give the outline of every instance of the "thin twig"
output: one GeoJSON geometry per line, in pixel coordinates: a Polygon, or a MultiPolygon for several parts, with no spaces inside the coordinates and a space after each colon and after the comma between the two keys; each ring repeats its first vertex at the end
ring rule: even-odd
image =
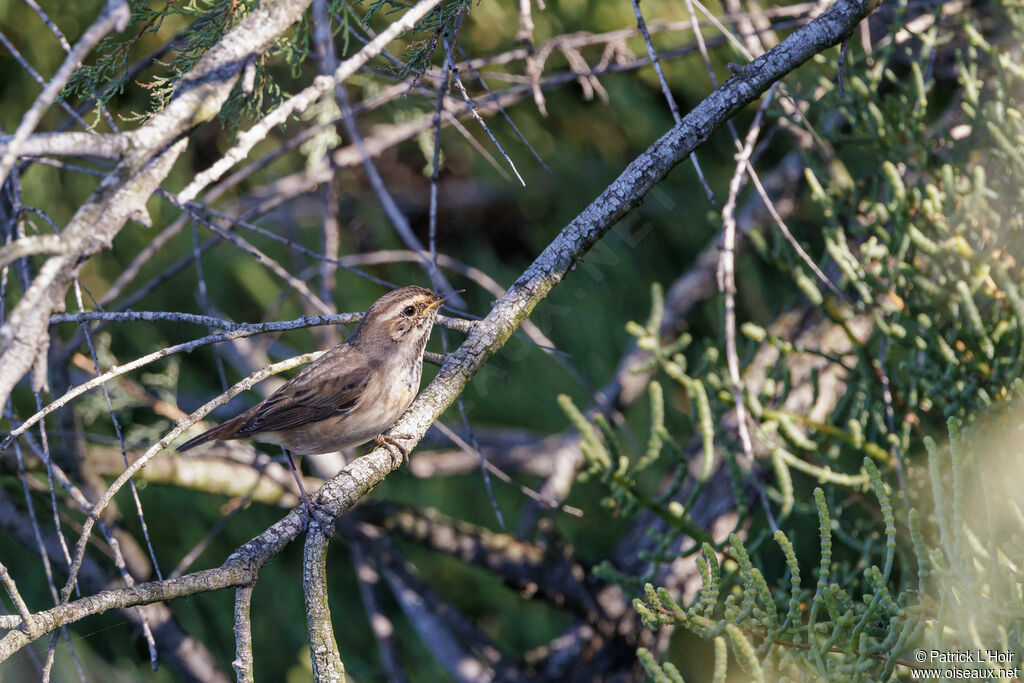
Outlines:
{"type": "MultiPolygon", "coordinates": [[[[661,62],[655,49],[647,25],[640,7],[639,0],[631,0],[637,23],[637,27],[644,40],[648,54],[657,76],[664,96],[671,112],[674,121],[677,125],[682,121],[678,106],[669,86],[662,67],[661,62]]],[[[698,179],[711,205],[716,206],[714,194],[703,173],[696,153],[692,153],[690,158],[698,179]]]]}
{"type": "Polygon", "coordinates": [[[7,592],[15,606],[22,623],[31,637],[37,635],[37,628],[33,617],[22,597],[14,579],[10,575],[6,567],[0,562],[0,579],[6,588],[7,592]]]}
{"type": "Polygon", "coordinates": [[[746,170],[749,177],[758,194],[775,223],[784,237],[807,267],[812,271],[819,280],[823,284],[840,300],[846,299],[838,288],[817,265],[796,239],[781,216],[762,184],[749,159],[746,163],[746,170]]]}
{"type": "MultiPolygon", "coordinates": [[[[554,173],[551,169],[522,133],[500,102],[497,106],[498,111],[519,139],[527,148],[542,167],[549,173],[554,173]]],[[[475,69],[461,45],[457,47],[464,60],[464,64],[490,98],[493,98],[494,94],[490,89],[482,75],[475,69]]],[[[521,0],[521,2],[527,2],[530,0],[521,0]]]]}
{"type": "MultiPolygon", "coordinates": [[[[441,134],[440,113],[445,91],[451,74],[458,82],[459,74],[453,67],[455,59],[455,47],[459,42],[459,34],[462,30],[465,14],[461,13],[456,19],[455,34],[450,39],[446,32],[441,35],[444,51],[444,62],[447,69],[437,86],[437,104],[434,113],[434,132],[430,171],[430,223],[429,227],[430,245],[430,265],[433,272],[441,272],[437,265],[437,182],[440,176],[440,154],[441,134]]],[[[459,409],[459,414],[480,464],[480,472],[490,505],[501,527],[505,529],[505,518],[495,496],[495,491],[486,468],[486,461],[481,453],[467,415],[465,402],[461,395],[456,399],[459,409]]],[[[441,347],[447,355],[447,335],[441,329],[441,347]]],[[[470,106],[474,106],[463,87],[463,94],[470,106]]],[[[495,140],[500,151],[502,146],[495,140]]],[[[511,169],[515,171],[514,164],[511,169]]]]}
{"type": "MultiPolygon", "coordinates": [[[[433,425],[455,444],[462,451],[478,459],[481,466],[504,482],[518,489],[521,493],[548,508],[561,511],[576,517],[582,517],[585,513],[580,509],[560,502],[535,491],[528,487],[517,482],[501,469],[486,459],[480,449],[478,444],[470,445],[456,432],[442,422],[437,420],[433,425]]],[[[493,502],[493,491],[490,496],[493,502]]]]}
{"type": "Polygon", "coordinates": [[[729,186],[729,194],[721,215],[724,228],[718,275],[719,289],[724,295],[724,324],[726,356],[737,422],[737,428],[744,455],[770,526],[774,532],[778,530],[763,484],[759,479],[748,426],[744,395],[743,382],[740,372],[736,336],[736,321],[735,298],[736,291],[734,262],[736,238],[735,207],[749,159],[759,134],[762,118],[773,97],[775,85],[773,84],[768,90],[749,129],[743,148],[736,156],[737,167],[729,186]]]}
{"type": "MultiPolygon", "coordinates": [[[[20,65],[26,70],[36,83],[45,88],[47,83],[41,76],[28,62],[22,54],[18,51],[13,43],[0,31],[0,42],[11,54],[20,65]]],[[[58,104],[80,125],[88,129],[88,125],[80,116],[67,102],[60,100],[58,104]]],[[[12,136],[5,136],[4,145],[8,144],[12,136]]]]}
{"type": "MultiPolygon", "coordinates": [[[[490,138],[509,165],[516,177],[524,187],[527,185],[519,173],[514,163],[509,156],[481,116],[476,106],[470,97],[463,83],[458,69],[454,66],[448,38],[444,36],[443,41],[449,54],[448,61],[448,68],[452,75],[455,84],[458,88],[470,110],[473,117],[481,126],[490,138]]],[[[456,44],[452,40],[451,45],[456,44]]]]}
{"type": "MultiPolygon", "coordinates": [[[[151,563],[158,579],[162,580],[163,577],[157,560],[135,481],[129,480],[130,489],[151,563]]],[[[127,468],[129,463],[123,434],[107,388],[104,384],[101,388],[120,448],[124,464],[127,468]]],[[[151,666],[153,670],[157,670],[158,658],[156,643],[146,616],[140,612],[143,627],[143,631],[149,650],[151,666]]],[[[100,374],[99,361],[87,323],[82,323],[81,328],[84,334],[96,374],[100,374]]],[[[79,311],[85,311],[81,293],[82,287],[76,278],[74,285],[76,301],[79,311]]],[[[49,457],[45,437],[42,442],[48,462],[49,457]]]]}
{"type": "Polygon", "coordinates": [[[323,315],[332,315],[336,312],[334,308],[325,302],[303,281],[294,276],[274,259],[270,257],[250,242],[240,236],[227,231],[214,223],[206,219],[197,212],[192,212],[194,217],[217,235],[244,250],[254,257],[256,261],[263,265],[280,278],[299,294],[305,297],[307,301],[323,315]]]}
{"type": "MultiPolygon", "coordinates": [[[[130,484],[130,488],[143,535],[152,565],[158,579],[162,580],[163,576],[156,558],[142,506],[134,480],[130,484]]],[[[120,448],[124,464],[127,468],[129,464],[124,436],[106,385],[102,385],[101,390],[120,448]]],[[[95,375],[101,375],[98,356],[86,321],[81,325],[89,349],[95,375]]],[[[82,289],[77,280],[74,285],[76,302],[80,311],[84,312],[84,304],[82,298],[82,289]]],[[[155,648],[150,652],[155,661],[155,648]]]]}

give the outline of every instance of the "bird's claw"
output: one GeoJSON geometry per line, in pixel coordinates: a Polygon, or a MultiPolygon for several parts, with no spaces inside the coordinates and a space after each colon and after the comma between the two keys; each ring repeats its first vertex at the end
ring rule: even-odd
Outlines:
{"type": "Polygon", "coordinates": [[[398,435],[394,436],[383,434],[379,434],[374,439],[374,445],[377,447],[383,447],[387,449],[392,458],[393,467],[397,469],[404,463],[408,463],[409,459],[409,450],[396,440],[400,438],[402,439],[411,438],[407,435],[398,435]]]}
{"type": "Polygon", "coordinates": [[[317,525],[321,530],[326,532],[329,536],[333,534],[333,529],[336,517],[331,511],[328,506],[319,500],[313,500],[312,497],[307,497],[301,505],[305,512],[305,528],[308,531],[310,525],[315,521],[317,525]]]}

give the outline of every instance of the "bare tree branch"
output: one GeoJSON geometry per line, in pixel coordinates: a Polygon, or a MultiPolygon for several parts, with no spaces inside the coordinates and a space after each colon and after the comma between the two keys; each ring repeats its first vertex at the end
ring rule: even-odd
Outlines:
{"type": "Polygon", "coordinates": [[[322,522],[315,507],[307,512],[310,516],[306,539],[303,566],[303,581],[311,658],[314,680],[320,683],[325,681],[338,682],[345,680],[345,671],[334,635],[329,606],[326,579],[326,563],[328,546],[334,531],[334,519],[328,518],[322,522]]]}
{"type": "Polygon", "coordinates": [[[755,480],[765,514],[773,531],[778,528],[764,489],[758,477],[747,420],[736,340],[735,296],[736,292],[734,264],[736,237],[735,207],[751,154],[760,131],[762,117],[772,98],[774,85],[759,109],[749,130],[744,144],[736,156],[737,166],[729,187],[728,199],[722,211],[723,229],[722,249],[719,260],[718,281],[719,289],[724,295],[725,321],[724,319],[726,356],[734,402],[738,434],[751,476],[755,480]]]}
{"type": "Polygon", "coordinates": [[[235,610],[234,609],[235,623],[234,630],[236,641],[236,656],[232,664],[237,676],[238,683],[254,683],[253,665],[252,634],[250,613],[253,584],[236,587],[235,610]]]}

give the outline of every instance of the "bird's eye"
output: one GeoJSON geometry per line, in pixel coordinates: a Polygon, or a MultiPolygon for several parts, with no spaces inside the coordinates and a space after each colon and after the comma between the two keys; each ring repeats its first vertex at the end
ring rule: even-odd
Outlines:
{"type": "Polygon", "coordinates": [[[401,314],[406,317],[411,317],[414,315],[416,310],[414,306],[411,305],[406,307],[402,310],[401,314]]]}

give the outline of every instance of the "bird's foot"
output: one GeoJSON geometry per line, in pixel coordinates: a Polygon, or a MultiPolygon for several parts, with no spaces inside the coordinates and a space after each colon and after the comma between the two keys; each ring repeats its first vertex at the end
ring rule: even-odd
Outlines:
{"type": "Polygon", "coordinates": [[[315,499],[309,498],[301,505],[305,509],[306,531],[314,521],[318,527],[330,537],[333,533],[334,525],[336,520],[336,516],[326,504],[320,499],[315,499]]]}
{"type": "Polygon", "coordinates": [[[375,437],[373,442],[376,447],[383,447],[387,449],[392,458],[393,467],[397,469],[404,463],[408,463],[409,459],[409,453],[408,449],[398,442],[397,439],[407,439],[412,438],[411,435],[401,434],[396,435],[380,434],[375,437]]]}

